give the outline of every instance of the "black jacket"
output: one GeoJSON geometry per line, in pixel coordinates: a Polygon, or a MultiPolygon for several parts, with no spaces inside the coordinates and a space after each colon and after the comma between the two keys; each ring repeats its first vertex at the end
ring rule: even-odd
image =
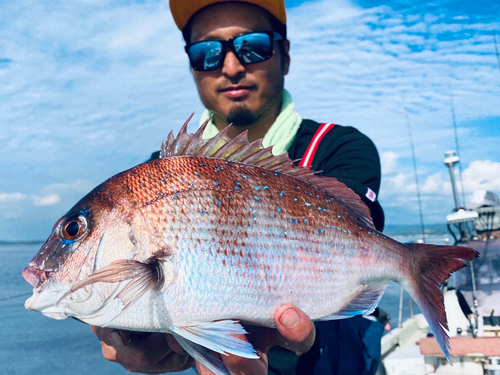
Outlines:
{"type": "MultiPolygon", "coordinates": [[[[333,177],[344,183],[360,196],[363,201],[369,208],[376,228],[381,231],[384,226],[384,213],[378,201],[373,202],[366,197],[368,187],[378,195],[381,178],[381,170],[379,157],[376,147],[370,139],[353,127],[335,125],[323,138],[313,159],[312,170],[321,171],[321,175],[333,177]]],[[[303,120],[294,141],[288,151],[290,158],[294,160],[302,158],[320,124],[311,120],[303,120]]]]}

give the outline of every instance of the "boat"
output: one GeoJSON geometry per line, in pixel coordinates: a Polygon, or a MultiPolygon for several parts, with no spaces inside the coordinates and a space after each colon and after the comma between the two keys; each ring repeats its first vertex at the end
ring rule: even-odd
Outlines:
{"type": "MultiPolygon", "coordinates": [[[[454,168],[459,162],[459,157],[454,150],[445,154],[444,164],[449,168],[455,204],[455,209],[447,218],[448,229],[456,244],[474,248],[480,253],[480,257],[461,270],[453,274],[443,287],[444,302],[448,320],[453,366],[448,363],[431,332],[423,314],[411,314],[410,318],[402,322],[401,315],[398,327],[392,330],[382,338],[382,362],[376,375],[425,375],[429,374],[442,375],[500,375],[500,200],[496,194],[488,191],[474,193],[473,204],[467,207],[460,207],[454,168]]],[[[400,300],[400,312],[403,306],[403,291],[400,300]]]]}

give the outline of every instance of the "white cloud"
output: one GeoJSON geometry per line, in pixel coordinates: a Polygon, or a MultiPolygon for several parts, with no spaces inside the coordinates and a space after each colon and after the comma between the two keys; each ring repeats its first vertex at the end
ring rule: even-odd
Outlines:
{"type": "Polygon", "coordinates": [[[0,193],[0,202],[18,202],[27,198],[27,197],[25,194],[18,192],[14,193],[0,193]]]}
{"type": "Polygon", "coordinates": [[[463,171],[463,183],[465,191],[469,193],[479,190],[500,191],[500,162],[496,162],[488,160],[477,160],[470,163],[469,167],[463,171]]]}
{"type": "Polygon", "coordinates": [[[75,181],[67,183],[62,183],[52,184],[45,187],[41,190],[46,194],[53,193],[64,194],[73,192],[81,194],[85,194],[89,192],[89,191],[96,186],[89,181],[79,179],[75,181]]]}
{"type": "Polygon", "coordinates": [[[382,172],[385,176],[385,174],[389,174],[395,171],[398,165],[398,155],[395,153],[391,151],[387,152],[384,152],[381,156],[381,164],[382,172]]]}
{"type": "Polygon", "coordinates": [[[447,195],[451,194],[451,183],[449,177],[447,179],[442,172],[437,172],[427,177],[424,182],[421,188],[421,192],[424,194],[430,194],[447,195]]]}
{"type": "Polygon", "coordinates": [[[47,206],[54,205],[60,202],[61,201],[61,197],[57,194],[49,194],[51,195],[41,196],[33,196],[34,204],[37,206],[47,206]]]}

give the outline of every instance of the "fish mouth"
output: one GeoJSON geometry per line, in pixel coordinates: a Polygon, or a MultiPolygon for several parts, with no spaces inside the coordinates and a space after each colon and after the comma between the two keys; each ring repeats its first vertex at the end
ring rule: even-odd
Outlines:
{"type": "Polygon", "coordinates": [[[31,285],[32,285],[34,289],[38,289],[44,284],[45,284],[51,273],[51,272],[44,271],[40,269],[36,268],[32,266],[28,266],[22,271],[22,275],[25,280],[31,285]]]}

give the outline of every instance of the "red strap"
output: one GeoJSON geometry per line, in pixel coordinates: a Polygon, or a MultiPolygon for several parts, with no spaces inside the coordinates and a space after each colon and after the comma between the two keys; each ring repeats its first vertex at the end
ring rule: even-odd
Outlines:
{"type": "Polygon", "coordinates": [[[336,125],[329,123],[324,123],[319,126],[310,143],[306,151],[299,164],[300,168],[301,167],[311,168],[313,159],[315,154],[322,139],[326,134],[329,131],[336,125]]]}

